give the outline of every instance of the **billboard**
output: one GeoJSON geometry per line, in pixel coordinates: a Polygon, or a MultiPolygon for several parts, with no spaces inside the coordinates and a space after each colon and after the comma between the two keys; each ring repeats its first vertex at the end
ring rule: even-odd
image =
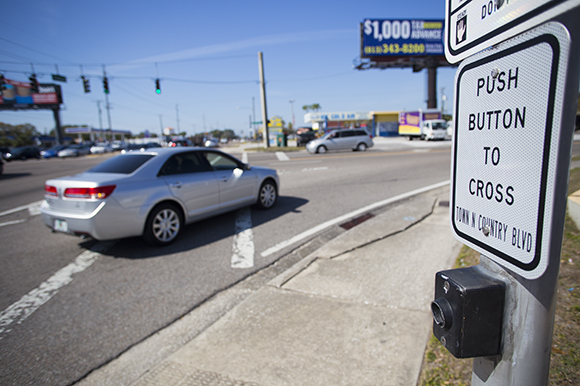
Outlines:
{"type": "Polygon", "coordinates": [[[31,84],[28,82],[24,82],[8,79],[3,79],[2,90],[0,97],[0,110],[36,109],[51,109],[58,108],[62,100],[61,89],[59,85],[53,84],[39,84],[38,92],[32,92],[31,84]]]}
{"type": "Polygon", "coordinates": [[[444,35],[443,29],[445,20],[399,20],[377,19],[365,19],[362,24],[362,38],[361,57],[392,56],[427,56],[434,55],[439,56],[445,54],[443,41],[444,35]]]}

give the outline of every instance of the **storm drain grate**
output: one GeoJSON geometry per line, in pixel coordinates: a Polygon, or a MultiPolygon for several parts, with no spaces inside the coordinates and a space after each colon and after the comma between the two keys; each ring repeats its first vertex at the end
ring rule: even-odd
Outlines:
{"type": "Polygon", "coordinates": [[[367,213],[342,224],[338,225],[341,227],[346,230],[348,230],[374,217],[374,215],[370,213],[367,213]]]}

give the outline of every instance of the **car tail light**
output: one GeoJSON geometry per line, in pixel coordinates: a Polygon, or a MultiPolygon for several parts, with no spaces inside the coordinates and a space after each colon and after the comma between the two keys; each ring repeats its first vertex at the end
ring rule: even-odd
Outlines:
{"type": "Polygon", "coordinates": [[[104,199],[108,197],[112,193],[116,187],[116,185],[105,186],[92,188],[69,188],[65,189],[64,193],[64,197],[71,198],[97,199],[104,199]]]}
{"type": "Polygon", "coordinates": [[[45,185],[45,194],[51,196],[58,196],[57,189],[55,186],[45,185]]]}

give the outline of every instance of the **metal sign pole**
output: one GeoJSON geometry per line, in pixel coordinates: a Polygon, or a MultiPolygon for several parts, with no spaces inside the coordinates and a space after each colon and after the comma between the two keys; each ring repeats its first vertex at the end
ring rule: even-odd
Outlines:
{"type": "Polygon", "coordinates": [[[472,385],[523,385],[540,386],[548,384],[552,340],[561,249],[566,211],[568,185],[580,76],[580,0],[522,0],[517,3],[490,1],[486,18],[495,18],[489,22],[477,22],[477,2],[454,2],[448,0],[446,57],[453,63],[463,59],[455,78],[454,138],[451,175],[452,179],[450,220],[453,232],[459,240],[482,254],[479,266],[438,272],[435,281],[435,298],[431,306],[434,320],[433,333],[456,358],[473,358],[472,385]]]}
{"type": "Polygon", "coordinates": [[[566,209],[569,172],[579,85],[580,63],[580,7],[577,7],[551,20],[561,23],[567,30],[570,36],[570,55],[568,60],[562,111],[561,127],[553,128],[560,131],[560,140],[557,146],[557,155],[552,223],[549,230],[548,265],[543,275],[533,280],[526,279],[503,268],[482,253],[480,266],[487,274],[498,278],[506,283],[506,293],[502,337],[502,355],[490,357],[475,357],[473,365],[472,385],[547,385],[549,372],[560,257],[566,209]]]}

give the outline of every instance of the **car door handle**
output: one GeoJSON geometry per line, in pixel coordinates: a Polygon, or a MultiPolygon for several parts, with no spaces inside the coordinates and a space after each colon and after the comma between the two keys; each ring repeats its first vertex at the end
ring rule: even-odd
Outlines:
{"type": "Polygon", "coordinates": [[[221,179],[222,182],[227,182],[229,179],[229,177],[227,176],[222,176],[221,179]]]}
{"type": "Polygon", "coordinates": [[[182,187],[182,183],[180,182],[176,182],[174,183],[170,183],[170,187],[179,189],[180,188],[182,187]]]}

